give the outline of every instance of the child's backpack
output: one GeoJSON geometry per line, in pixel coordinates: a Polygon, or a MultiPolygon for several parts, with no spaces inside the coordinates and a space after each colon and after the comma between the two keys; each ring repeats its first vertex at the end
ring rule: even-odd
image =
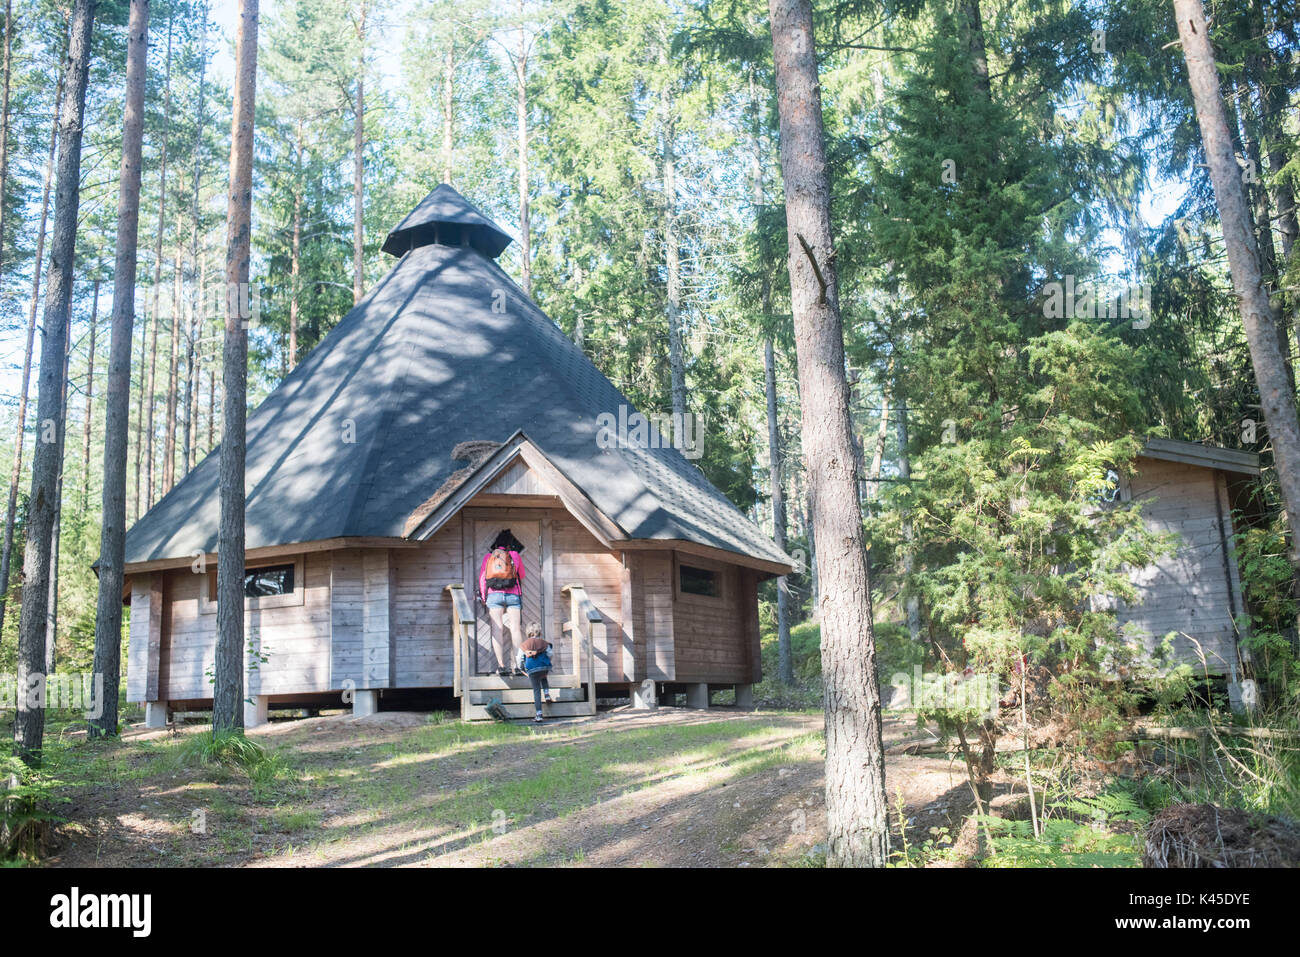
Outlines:
{"type": "Polygon", "coordinates": [[[490,553],[485,571],[485,578],[487,586],[494,589],[507,589],[515,586],[517,579],[517,574],[513,560],[507,551],[502,548],[496,548],[490,553]]]}

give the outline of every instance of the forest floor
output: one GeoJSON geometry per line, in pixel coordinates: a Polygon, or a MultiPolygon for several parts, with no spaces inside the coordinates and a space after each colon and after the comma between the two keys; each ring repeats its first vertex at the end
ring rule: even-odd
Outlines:
{"type": "MultiPolygon", "coordinates": [[[[162,731],[128,730],[118,742],[94,742],[66,734],[57,770],[65,797],[44,863],[50,866],[717,866],[805,866],[818,864],[824,854],[823,742],[821,714],[792,712],[697,711],[666,707],[650,713],[618,709],[587,718],[557,720],[544,726],[464,723],[447,713],[387,712],[359,718],[344,714],[275,722],[248,732],[272,757],[255,773],[187,761],[186,741],[206,730],[201,726],[162,731]]],[[[902,816],[912,845],[957,837],[972,805],[964,767],[944,757],[889,755],[885,764],[895,848],[902,816]]],[[[913,722],[886,718],[885,748],[926,739],[913,722]]]]}

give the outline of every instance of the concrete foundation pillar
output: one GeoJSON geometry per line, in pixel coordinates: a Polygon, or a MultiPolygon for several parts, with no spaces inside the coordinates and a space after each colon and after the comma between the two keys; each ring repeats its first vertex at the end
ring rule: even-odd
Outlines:
{"type": "Polygon", "coordinates": [[[749,684],[737,684],[735,687],[735,704],[737,708],[752,710],[754,706],[753,686],[749,684]]]}
{"type": "Polygon", "coordinates": [[[246,699],[244,703],[244,726],[247,730],[267,723],[268,717],[268,697],[263,695],[251,696],[251,700],[246,699]]]}
{"type": "Polygon", "coordinates": [[[372,715],[378,712],[379,698],[379,692],[375,690],[358,690],[353,693],[352,714],[357,717],[372,715]]]}
{"type": "Polygon", "coordinates": [[[163,728],[167,726],[169,719],[169,714],[166,702],[160,701],[145,702],[145,727],[150,728],[163,728]]]}
{"type": "Polygon", "coordinates": [[[635,710],[655,710],[658,706],[657,686],[653,680],[647,679],[642,682],[630,684],[631,707],[635,710]]]}
{"type": "Polygon", "coordinates": [[[709,687],[707,683],[695,683],[686,686],[686,704],[687,708],[708,709],[710,705],[709,694],[709,687]]]}

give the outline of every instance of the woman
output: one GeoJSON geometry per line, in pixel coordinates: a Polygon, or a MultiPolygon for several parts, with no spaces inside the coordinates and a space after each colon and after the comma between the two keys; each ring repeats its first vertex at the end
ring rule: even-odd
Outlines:
{"type": "Polygon", "coordinates": [[[511,533],[509,529],[504,529],[496,537],[483,558],[479,574],[479,594],[488,610],[498,675],[504,677],[512,674],[523,675],[523,670],[509,667],[513,642],[521,639],[522,587],[525,571],[520,553],[524,547],[511,533]]]}

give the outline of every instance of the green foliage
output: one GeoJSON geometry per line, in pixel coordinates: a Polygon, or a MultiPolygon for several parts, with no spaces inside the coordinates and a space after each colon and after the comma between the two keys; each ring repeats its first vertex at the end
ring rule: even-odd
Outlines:
{"type": "Polygon", "coordinates": [[[30,767],[17,757],[12,755],[7,746],[0,761],[0,780],[8,786],[0,790],[0,856],[0,862],[8,860],[26,861],[36,859],[50,825],[64,820],[52,810],[56,805],[69,803],[70,799],[59,792],[63,784],[48,771],[30,767]]]}
{"type": "Polygon", "coordinates": [[[987,867],[1136,867],[1140,864],[1142,828],[1151,816],[1131,791],[1122,787],[1113,787],[1094,796],[1068,797],[1046,803],[1041,809],[1040,832],[1035,836],[1032,821],[986,817],[979,822],[989,828],[993,851],[981,864],[987,867]]]}
{"type": "Polygon", "coordinates": [[[1298,606],[1293,591],[1293,571],[1286,556],[1286,532],[1279,513],[1269,523],[1261,525],[1249,525],[1240,517],[1235,543],[1235,549],[1246,605],[1250,612],[1240,646],[1250,657],[1250,674],[1261,683],[1263,694],[1285,706],[1300,706],[1300,648],[1291,636],[1296,626],[1298,606]]]}
{"type": "Polygon", "coordinates": [[[1140,838],[1135,834],[1115,834],[1093,826],[1067,819],[1051,818],[1044,822],[1040,836],[1035,837],[1029,821],[985,817],[980,820],[990,828],[993,852],[981,862],[982,866],[1000,868],[1044,867],[1137,867],[1140,863],[1141,851],[1140,838]]]}
{"type": "Polygon", "coordinates": [[[280,785],[297,780],[298,773],[279,752],[270,751],[238,731],[217,734],[203,733],[191,735],[175,747],[170,759],[174,766],[206,768],[216,773],[237,772],[247,777],[253,787],[254,795],[260,799],[280,785]]]}

